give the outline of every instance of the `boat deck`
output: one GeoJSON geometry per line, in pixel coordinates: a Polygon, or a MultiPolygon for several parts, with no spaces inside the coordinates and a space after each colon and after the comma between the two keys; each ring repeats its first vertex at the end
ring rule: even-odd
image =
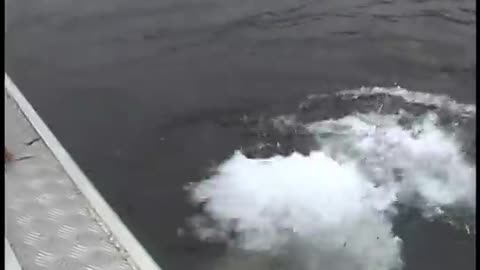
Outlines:
{"type": "Polygon", "coordinates": [[[73,161],[18,89],[6,75],[5,84],[5,144],[15,156],[15,161],[5,165],[5,221],[6,269],[12,270],[23,269],[75,270],[79,269],[90,270],[128,270],[132,269],[155,270],[159,268],[116,215],[73,161]]]}

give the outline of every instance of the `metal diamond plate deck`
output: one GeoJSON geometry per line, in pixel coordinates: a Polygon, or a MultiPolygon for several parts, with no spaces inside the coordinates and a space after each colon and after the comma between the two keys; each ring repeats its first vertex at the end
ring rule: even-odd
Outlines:
{"type": "Polygon", "coordinates": [[[18,160],[5,166],[5,177],[6,207],[5,212],[6,236],[23,270],[81,270],[118,270],[137,269],[127,253],[118,243],[100,219],[89,202],[72,181],[69,176],[32,127],[14,101],[5,93],[5,144],[18,160]]]}

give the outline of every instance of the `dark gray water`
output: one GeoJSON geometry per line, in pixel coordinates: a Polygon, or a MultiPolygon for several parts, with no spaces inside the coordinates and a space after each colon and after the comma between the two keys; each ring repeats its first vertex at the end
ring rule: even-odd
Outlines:
{"type": "MultiPolygon", "coordinates": [[[[397,84],[410,90],[446,94],[463,103],[475,103],[476,67],[475,35],[476,9],[474,0],[403,1],[373,0],[312,1],[272,0],[241,1],[227,0],[186,1],[118,0],[75,1],[69,0],[7,0],[6,69],[9,74],[100,191],[161,266],[166,270],[211,269],[212,262],[223,259],[225,248],[177,236],[177,230],[194,211],[188,202],[182,185],[202,178],[211,165],[221,161],[250,139],[239,126],[223,124],[246,114],[274,115],[289,112],[310,94],[332,92],[364,86],[391,86],[397,84]]],[[[407,216],[396,228],[406,243],[403,252],[406,269],[474,269],[474,237],[457,231],[452,227],[407,216]]]]}

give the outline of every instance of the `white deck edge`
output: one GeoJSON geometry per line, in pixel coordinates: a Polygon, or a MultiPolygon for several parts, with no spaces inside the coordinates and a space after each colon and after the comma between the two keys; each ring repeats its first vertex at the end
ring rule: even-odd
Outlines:
{"type": "Polygon", "coordinates": [[[12,250],[11,246],[8,240],[5,237],[5,270],[22,270],[17,258],[12,250]]]}
{"type": "Polygon", "coordinates": [[[162,270],[151,257],[101,195],[60,143],[31,105],[7,74],[5,72],[5,86],[7,93],[17,104],[27,119],[38,133],[50,150],[79,189],[84,195],[119,243],[128,253],[135,264],[142,270],[162,270]]]}

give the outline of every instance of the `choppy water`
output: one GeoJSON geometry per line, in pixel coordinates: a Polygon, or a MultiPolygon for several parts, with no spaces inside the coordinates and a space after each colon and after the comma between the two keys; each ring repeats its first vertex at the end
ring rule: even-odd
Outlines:
{"type": "Polygon", "coordinates": [[[255,119],[244,115],[239,123],[256,131],[257,143],[246,151],[237,151],[226,161],[213,169],[212,176],[200,182],[193,182],[187,189],[194,203],[200,205],[202,213],[191,218],[192,233],[201,241],[226,243],[229,251],[234,250],[228,263],[222,261],[215,269],[301,269],[309,270],[326,269],[402,269],[407,258],[402,258],[402,250],[416,248],[408,241],[403,242],[394,226],[411,212],[422,213],[414,218],[428,222],[449,224],[452,231],[457,231],[473,241],[475,232],[476,167],[474,153],[469,157],[467,151],[474,140],[474,131],[468,123],[475,123],[475,106],[456,103],[447,97],[408,91],[400,88],[364,88],[353,91],[342,91],[334,95],[313,96],[301,103],[297,113],[271,119],[255,119]],[[324,107],[339,106],[338,115],[334,116],[324,107]],[[244,256],[237,256],[237,251],[242,251],[244,256]],[[298,146],[303,148],[303,152],[296,151],[298,146]],[[351,103],[347,107],[342,102],[351,103]],[[244,260],[253,257],[253,261],[244,260]]]}
{"type": "MultiPolygon", "coordinates": [[[[6,70],[109,202],[164,269],[317,269],[319,259],[331,269],[383,269],[402,265],[403,269],[474,269],[474,226],[469,204],[472,190],[454,181],[468,182],[475,159],[475,37],[475,1],[294,1],[290,0],[233,1],[158,1],[140,0],[55,1],[7,0],[6,70]],[[305,193],[306,198],[316,199],[316,189],[327,192],[332,201],[332,219],[346,216],[352,219],[341,226],[310,227],[307,219],[302,228],[328,236],[316,242],[293,241],[285,246],[275,245],[275,252],[289,251],[290,257],[248,249],[229,238],[219,243],[208,243],[193,236],[187,224],[200,210],[190,203],[191,194],[183,188],[189,183],[210,179],[220,164],[234,166],[225,183],[237,183],[236,173],[246,173],[242,166],[253,166],[248,177],[252,183],[267,187],[272,177],[255,177],[256,173],[276,174],[291,162],[296,163],[303,176],[290,188],[292,170],[281,174],[287,187],[297,192],[288,197],[278,188],[279,204],[271,205],[281,213],[288,205],[321,214],[326,208],[304,203],[293,195],[305,193]],[[316,170],[312,163],[330,166],[344,182],[360,186],[359,190],[331,184],[327,190],[318,186],[323,170],[316,170]],[[354,208],[340,208],[353,203],[373,218],[364,224],[354,208]],[[310,159],[290,155],[294,152],[306,153],[321,152],[310,159]],[[367,208],[360,199],[366,194],[375,199],[367,208]],[[343,169],[345,160],[357,164],[357,169],[343,169]],[[404,179],[382,186],[381,179],[404,179]],[[272,164],[257,167],[258,157],[272,164]],[[334,191],[350,195],[341,201],[334,191]],[[377,211],[380,206],[388,208],[388,215],[377,211]],[[277,161],[271,161],[278,155],[288,156],[277,161]],[[389,150],[380,151],[369,143],[389,150]]],[[[226,207],[212,213],[202,212],[210,219],[225,220],[226,207]]],[[[248,195],[270,199],[268,188],[256,188],[248,195]]],[[[228,185],[235,204],[250,204],[237,196],[240,190],[228,185]]],[[[297,215],[285,221],[288,229],[308,215],[297,215]]],[[[212,189],[205,196],[217,199],[216,189],[212,189]]],[[[232,216],[242,224],[243,213],[232,216]]],[[[266,204],[253,204],[247,209],[256,209],[266,204]]],[[[243,230],[234,230],[233,235],[242,235],[243,230]]],[[[265,225],[277,220],[266,218],[265,225]]]]}

